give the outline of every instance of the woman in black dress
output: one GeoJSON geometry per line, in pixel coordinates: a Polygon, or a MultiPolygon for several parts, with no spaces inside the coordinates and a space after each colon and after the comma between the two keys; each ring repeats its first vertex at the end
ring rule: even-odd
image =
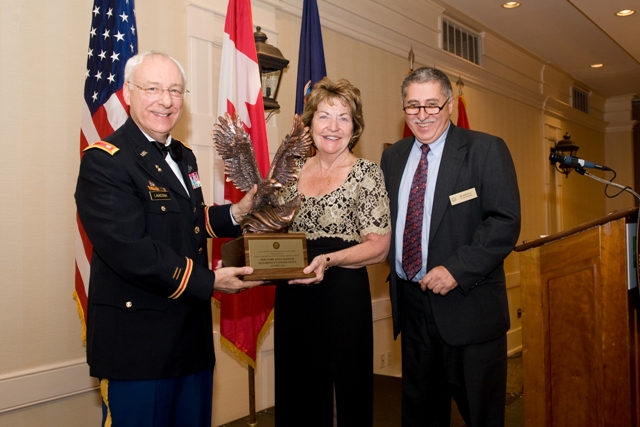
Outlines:
{"type": "Polygon", "coordinates": [[[366,266],[386,260],[390,240],[389,202],[381,170],[375,163],[354,156],[352,151],[364,128],[360,91],[344,79],[333,82],[326,78],[317,83],[306,101],[302,121],[310,127],[316,155],[299,161],[300,170],[299,179],[281,192],[284,201],[301,195],[302,204],[290,228],[291,232],[306,233],[310,263],[304,273],[315,272],[316,278],[293,280],[277,287],[275,306],[275,377],[276,423],[278,427],[299,426],[340,427],[371,426],[373,415],[373,334],[371,300],[366,266]]]}

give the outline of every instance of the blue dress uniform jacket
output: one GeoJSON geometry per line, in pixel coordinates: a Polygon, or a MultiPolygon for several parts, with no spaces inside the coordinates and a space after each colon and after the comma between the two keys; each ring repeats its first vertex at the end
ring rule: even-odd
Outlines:
{"type": "Polygon", "coordinates": [[[198,181],[196,159],[190,149],[183,147],[183,158],[178,163],[189,194],[185,190],[157,148],[145,136],[130,118],[125,124],[106,139],[86,150],[82,158],[75,196],[79,218],[93,247],[88,297],[87,340],[87,357],[91,376],[119,380],[144,380],[183,376],[213,367],[215,360],[213,344],[211,302],[215,273],[208,268],[207,237],[236,236],[241,231],[232,223],[229,206],[206,207],[198,181]]]}

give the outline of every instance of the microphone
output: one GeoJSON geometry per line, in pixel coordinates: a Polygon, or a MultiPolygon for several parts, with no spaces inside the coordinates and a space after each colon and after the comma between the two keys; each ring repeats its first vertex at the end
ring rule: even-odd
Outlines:
{"type": "Polygon", "coordinates": [[[567,156],[560,154],[556,152],[552,152],[549,157],[549,160],[554,163],[559,163],[573,167],[577,169],[587,168],[591,168],[596,169],[607,171],[613,171],[609,167],[597,164],[575,157],[567,156]]]}

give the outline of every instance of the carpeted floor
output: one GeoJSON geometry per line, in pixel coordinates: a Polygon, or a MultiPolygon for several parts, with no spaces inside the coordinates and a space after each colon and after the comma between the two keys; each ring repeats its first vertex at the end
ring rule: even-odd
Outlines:
{"type": "MultiPolygon", "coordinates": [[[[401,378],[374,374],[374,427],[400,427],[401,409],[401,378]]],[[[523,396],[522,363],[521,353],[508,358],[507,398],[505,403],[506,407],[505,418],[505,427],[524,427],[523,411],[524,407],[523,396]]],[[[257,422],[259,427],[275,427],[275,406],[264,410],[257,413],[257,422]]],[[[453,402],[452,409],[451,427],[464,427],[465,424],[453,402]]],[[[225,424],[219,427],[246,427],[249,420],[248,416],[241,419],[225,424]]]]}

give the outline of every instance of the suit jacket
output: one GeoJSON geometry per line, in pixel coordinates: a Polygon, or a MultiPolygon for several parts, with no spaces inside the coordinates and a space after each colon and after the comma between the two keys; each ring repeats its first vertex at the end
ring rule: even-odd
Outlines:
{"type": "Polygon", "coordinates": [[[124,125],[101,143],[97,143],[86,150],[82,158],[75,196],[79,218],[93,247],[88,297],[87,340],[87,359],[92,377],[128,380],[155,379],[188,375],[213,366],[215,361],[212,330],[211,299],[215,275],[208,267],[206,238],[215,234],[219,236],[236,236],[240,230],[231,223],[230,206],[210,207],[205,205],[201,189],[190,181],[197,171],[196,159],[190,149],[183,147],[183,159],[178,163],[189,194],[185,190],[157,148],[145,136],[130,118],[124,125]]]}
{"type": "MultiPolygon", "coordinates": [[[[445,143],[435,189],[428,243],[427,271],[437,266],[445,266],[459,285],[445,296],[437,295],[428,290],[427,294],[436,325],[444,341],[455,346],[482,342],[496,338],[505,333],[510,328],[503,260],[514,248],[520,229],[520,204],[516,173],[509,151],[503,140],[494,136],[457,127],[451,123],[445,143]],[[478,197],[452,206],[449,196],[474,188],[478,197]]],[[[413,136],[399,141],[384,151],[381,163],[390,200],[393,233],[395,233],[398,208],[398,192],[404,168],[414,140],[413,136]]],[[[393,240],[389,251],[390,277],[390,290],[395,336],[399,334],[402,311],[395,267],[396,248],[393,240]]]]}

